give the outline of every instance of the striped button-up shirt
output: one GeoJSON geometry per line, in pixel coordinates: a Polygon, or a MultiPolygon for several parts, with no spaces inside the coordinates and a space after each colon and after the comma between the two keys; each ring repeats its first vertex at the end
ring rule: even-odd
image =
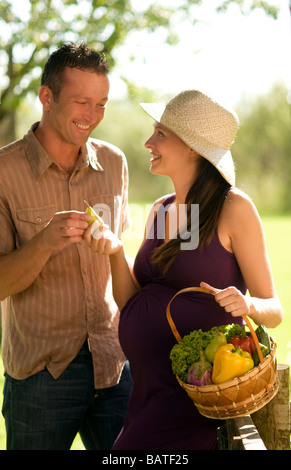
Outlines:
{"type": "MultiPolygon", "coordinates": [[[[51,256],[33,283],[24,291],[6,298],[2,303],[2,354],[5,371],[16,379],[24,379],[46,367],[55,379],[60,376],[77,354],[88,337],[93,359],[96,388],[108,387],[117,383],[124,363],[124,357],[118,341],[118,331],[119,313],[112,294],[109,258],[91,251],[84,242],[69,245],[51,256]]],[[[114,232],[120,235],[128,223],[128,174],[125,156],[118,148],[99,140],[91,139],[82,148],[74,172],[70,175],[57,165],[46,152],[33,134],[36,123],[22,139],[3,148],[0,152],[0,253],[7,254],[20,247],[42,230],[56,212],[69,210],[86,211],[85,199],[99,213],[114,232]]]]}

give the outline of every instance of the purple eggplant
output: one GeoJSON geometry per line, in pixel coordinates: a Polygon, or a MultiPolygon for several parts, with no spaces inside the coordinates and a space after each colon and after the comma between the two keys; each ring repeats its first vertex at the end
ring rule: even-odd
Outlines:
{"type": "Polygon", "coordinates": [[[200,359],[189,367],[187,378],[187,383],[192,385],[201,386],[208,385],[212,384],[212,367],[211,363],[206,360],[204,353],[202,349],[200,349],[200,359]]]}

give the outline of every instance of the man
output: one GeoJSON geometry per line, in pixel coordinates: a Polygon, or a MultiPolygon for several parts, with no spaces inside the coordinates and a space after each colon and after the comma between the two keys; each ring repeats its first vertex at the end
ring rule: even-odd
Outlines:
{"type": "Polygon", "coordinates": [[[83,241],[83,235],[88,225],[85,200],[97,210],[101,208],[110,218],[111,226],[118,235],[128,224],[127,190],[128,175],[126,159],[122,152],[114,146],[88,137],[104,117],[109,89],[108,66],[104,57],[84,44],[64,44],[50,56],[44,69],[39,94],[43,109],[42,119],[32,127],[24,137],[0,150],[0,298],[2,302],[2,326],[3,330],[2,353],[6,376],[5,380],[3,410],[7,433],[7,449],[69,449],[75,436],[79,431],[86,449],[110,449],[123,424],[131,383],[130,373],[118,341],[119,312],[112,296],[109,262],[107,258],[94,254],[83,241]]]}

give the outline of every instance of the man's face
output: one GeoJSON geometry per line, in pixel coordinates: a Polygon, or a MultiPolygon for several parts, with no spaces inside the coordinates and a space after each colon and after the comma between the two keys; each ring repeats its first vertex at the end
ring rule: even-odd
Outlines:
{"type": "Polygon", "coordinates": [[[58,97],[51,99],[48,118],[49,125],[58,140],[62,141],[74,146],[79,146],[85,143],[92,132],[102,120],[105,112],[105,107],[108,100],[109,82],[107,75],[98,75],[94,72],[81,70],[67,67],[64,72],[62,87],[58,97]]]}

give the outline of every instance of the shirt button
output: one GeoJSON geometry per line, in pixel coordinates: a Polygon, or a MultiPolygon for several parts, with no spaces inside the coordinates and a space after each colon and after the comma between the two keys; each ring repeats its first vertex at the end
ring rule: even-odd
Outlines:
{"type": "Polygon", "coordinates": [[[88,302],[91,302],[92,299],[91,296],[87,296],[86,298],[88,302]]]}
{"type": "Polygon", "coordinates": [[[39,215],[36,219],[37,223],[41,223],[42,221],[42,219],[39,215]]]}
{"type": "Polygon", "coordinates": [[[83,271],[83,274],[87,274],[87,269],[85,266],[82,271],[83,271]]]}

